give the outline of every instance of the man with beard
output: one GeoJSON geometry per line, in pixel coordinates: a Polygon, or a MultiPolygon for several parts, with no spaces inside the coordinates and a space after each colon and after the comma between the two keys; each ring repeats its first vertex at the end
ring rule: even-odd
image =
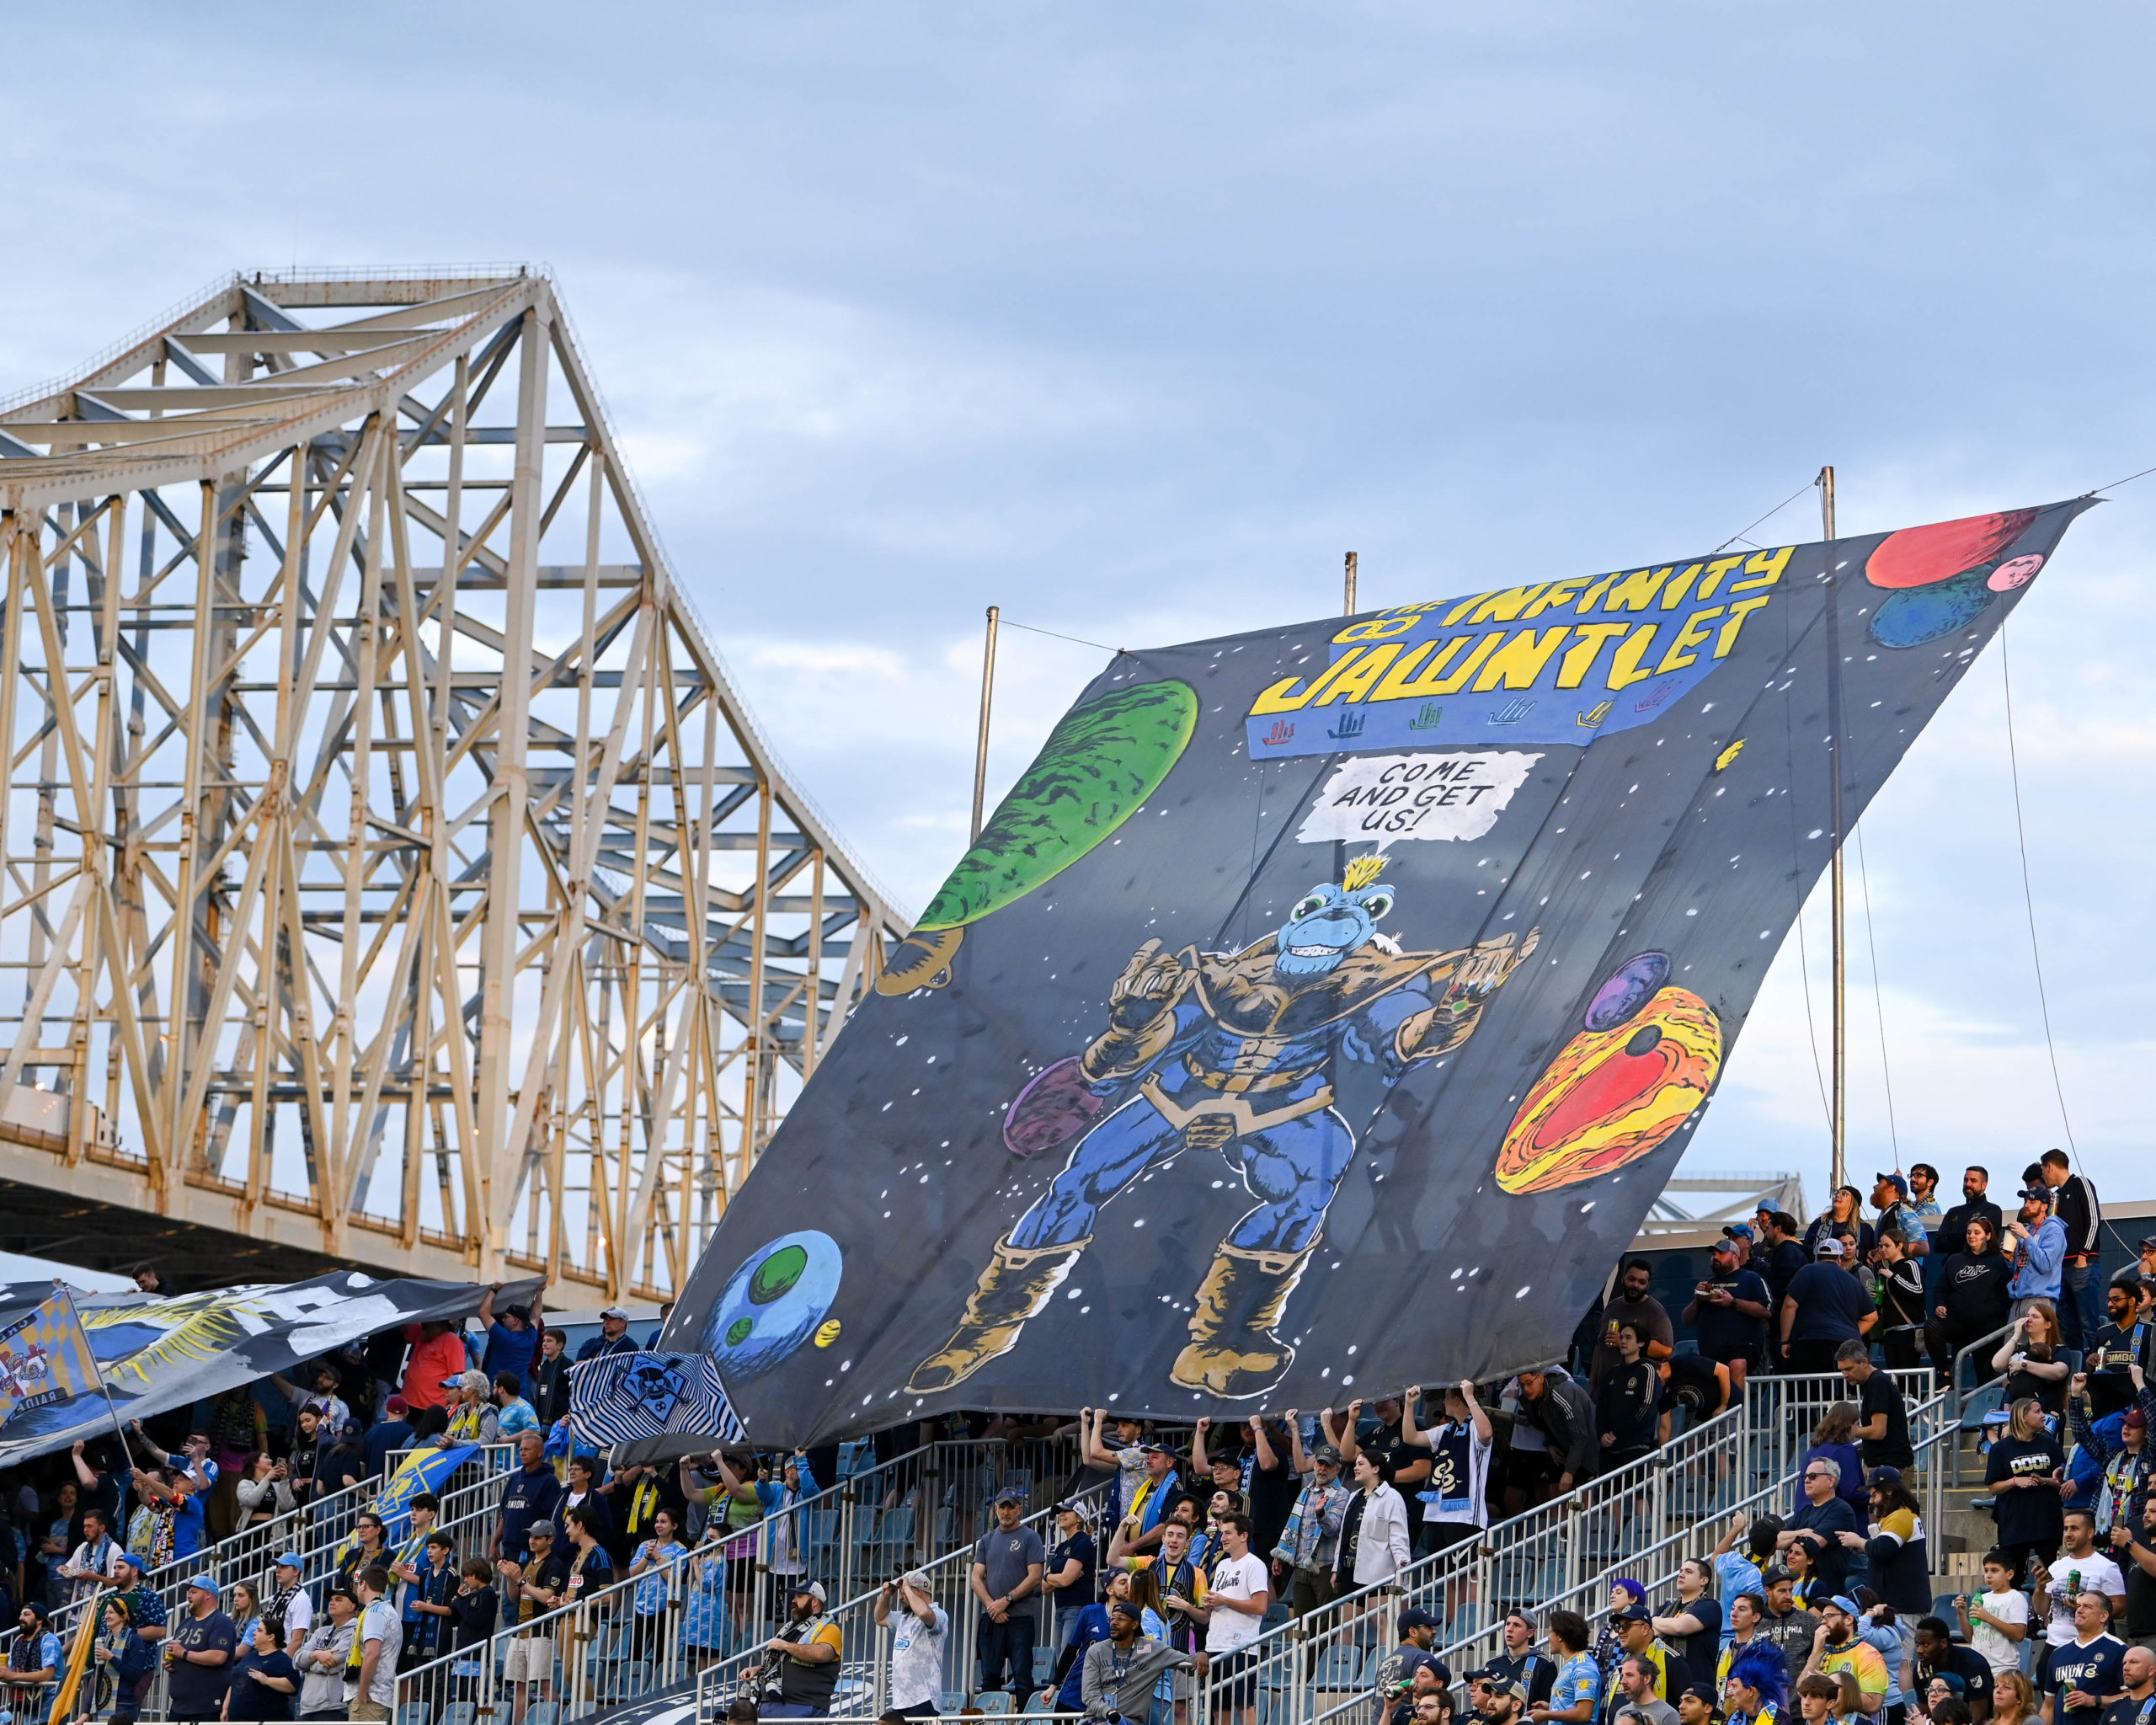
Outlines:
{"type": "Polygon", "coordinates": [[[1188,1670],[1194,1662],[1192,1655],[1143,1635],[1143,1606],[1126,1598],[1115,1599],[1109,1606],[1109,1638],[1088,1648],[1082,1669],[1081,1686],[1085,1711],[1092,1717],[1103,1720],[1113,1715],[1135,1721],[1149,1717],[1155,1682],[1163,1670],[1188,1670]]]}
{"type": "Polygon", "coordinates": [[[1641,1339],[1641,1357],[1657,1361],[1668,1358],[1674,1349],[1673,1327],[1666,1308],[1652,1294],[1652,1268],[1644,1258],[1627,1258],[1620,1272],[1615,1295],[1605,1305],[1600,1318],[1599,1338],[1592,1364],[1590,1390],[1597,1394],[1620,1365],[1617,1332],[1624,1324],[1634,1324],[1641,1339]]]}
{"type": "Polygon", "coordinates": [[[2037,1182],[2025,1187],[2018,1215],[2005,1225],[2004,1234],[2014,1266],[2010,1289],[2015,1302],[2012,1316],[2019,1320],[2040,1300],[2048,1300],[2056,1311],[2060,1300],[2068,1242],[2067,1229],[2052,1211],[2051,1190],[2037,1182]]]}
{"type": "Polygon", "coordinates": [[[1964,1171],[1961,1202],[1947,1210],[1932,1236],[1933,1258],[1942,1260],[1953,1253],[1967,1250],[1966,1229],[1972,1216],[1982,1216],[1992,1226],[1994,1239],[2004,1220],[1999,1206],[1988,1197],[1988,1172],[1982,1166],[1972,1165],[1964,1171]]]}
{"type": "Polygon", "coordinates": [[[2101,1419],[2131,1407],[2137,1398],[2132,1373],[2137,1310],[2136,1272],[2129,1268],[2114,1278],[2105,1291],[2107,1322],[2096,1330],[2084,1360],[2088,1391],[2096,1419],[2101,1419]]]}
{"type": "Polygon", "coordinates": [[[1775,1648],[1790,1671],[1801,1671],[1819,1630],[1818,1618],[1810,1610],[1796,1605],[1794,1599],[1794,1578],[1788,1570],[1776,1566],[1764,1573],[1766,1613],[1757,1629],[1755,1638],[1775,1648]]]}

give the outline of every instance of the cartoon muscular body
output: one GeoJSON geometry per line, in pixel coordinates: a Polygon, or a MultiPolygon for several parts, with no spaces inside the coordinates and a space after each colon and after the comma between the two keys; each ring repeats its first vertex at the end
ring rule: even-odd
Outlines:
{"type": "Polygon", "coordinates": [[[998,1244],[949,1343],[916,1367],[908,1387],[921,1394],[948,1388],[1012,1348],[1091,1242],[1099,1208],[1139,1176],[1187,1149],[1221,1151],[1258,1201],[1222,1240],[1195,1296],[1190,1337],[1170,1371],[1177,1385],[1225,1397],[1254,1396],[1278,1381],[1294,1354],[1273,1332],[1319,1242],[1324,1216],[1357,1146],[1354,1133],[1334,1107],[1330,1069],[1335,1053],[1383,1065],[1390,1082],[1417,1061],[1460,1046],[1474,1031],[1486,998],[1535,948],[1535,931],[1516,946],[1511,935],[1460,952],[1405,954],[1374,926],[1394,905],[1391,889],[1375,884],[1385,859],[1373,855],[1350,862],[1341,885],[1321,884],[1305,897],[1280,930],[1235,953],[1166,953],[1153,940],[1137,951],[1110,991],[1107,1029],[1084,1051],[1079,1068],[1096,1094],[1123,1099],[1081,1139],[1049,1188],[998,1244]]]}

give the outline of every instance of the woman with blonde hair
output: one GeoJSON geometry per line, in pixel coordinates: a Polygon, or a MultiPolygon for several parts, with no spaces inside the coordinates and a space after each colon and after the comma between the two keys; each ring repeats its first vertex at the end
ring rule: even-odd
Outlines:
{"type": "Polygon", "coordinates": [[[1811,1222],[1802,1240],[1806,1259],[1815,1258],[1822,1233],[1831,1235],[1846,1230],[1855,1234],[1859,1263],[1867,1262],[1876,1242],[1874,1227],[1862,1216],[1863,1194],[1854,1186],[1844,1185],[1833,1191],[1828,1209],[1811,1222]]]}
{"type": "Polygon", "coordinates": [[[1993,1513],[1998,1530],[1997,1549],[2011,1567],[2015,1585],[2021,1584],[2031,1553],[2048,1557],[2058,1549],[2063,1535],[2064,1455],[2048,1427],[2041,1404],[2032,1396],[2012,1402],[2006,1430],[1993,1442],[1987,1461],[1986,1483],[1993,1493],[1993,1513]]]}
{"type": "Polygon", "coordinates": [[[2030,1678],[2019,1669],[1993,1674],[1992,1725],[2033,1725],[2040,1712],[2039,1701],[2030,1678]]]}

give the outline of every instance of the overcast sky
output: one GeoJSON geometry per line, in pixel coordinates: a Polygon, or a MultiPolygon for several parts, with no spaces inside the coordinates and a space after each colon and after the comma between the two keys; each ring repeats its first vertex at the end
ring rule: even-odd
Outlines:
{"type": "MultiPolygon", "coordinates": [[[[1366,606],[1702,552],[1835,463],[1848,533],[2076,494],[2156,462],[2151,359],[2153,14],[2141,6],[987,4],[576,7],[47,8],[14,17],[8,165],[18,205],[0,282],[0,393],[63,371],[230,267],[531,259],[551,264],[678,567],[769,734],[868,865],[918,907],[963,844],[982,608],[1113,648],[1251,628],[1336,610],[1342,551],[1359,550],[1366,606]]],[[[1853,869],[1853,1168],[1983,1159],[2004,1176],[2065,1135],[2037,1005],[1994,648],[1920,741],[1865,825],[1872,922],[1853,869]],[[1869,947],[1876,940],[1895,1116],[1889,1130],[1869,947]]],[[[2084,519],[2017,614],[2009,638],[2030,872],[2066,1104],[2077,1145],[2111,1196],[2149,1192],[2150,849],[2156,703],[2148,617],[2156,475],[2084,519]]],[[[1762,995],[1689,1165],[1825,1177],[1824,1121],[1794,938],[1762,995]]],[[[1006,633],[992,789],[1006,784],[1103,654],[1043,637],[1006,633]]],[[[1817,537],[1809,492],[1758,536],[1817,537]]],[[[1825,920],[1807,933],[1823,1039],[1825,920]]]]}

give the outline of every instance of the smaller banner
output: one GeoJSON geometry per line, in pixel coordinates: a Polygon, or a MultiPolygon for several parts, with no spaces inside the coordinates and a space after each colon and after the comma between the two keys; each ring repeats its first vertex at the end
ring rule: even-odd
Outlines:
{"type": "MultiPolygon", "coordinates": [[[[84,1295],[77,1304],[62,1284],[9,1288],[0,1301],[0,1334],[15,1360],[0,1408],[0,1469],[110,1430],[112,1424],[183,1407],[275,1373],[291,1373],[302,1362],[387,1330],[426,1320],[458,1321],[476,1311],[484,1291],[474,1284],[404,1279],[381,1279],[341,1268],[293,1284],[241,1286],[171,1297],[84,1295]]],[[[505,1284],[499,1296],[504,1305],[525,1303],[540,1293],[536,1278],[505,1284]]]]}
{"type": "Polygon", "coordinates": [[[17,1416],[58,1402],[101,1394],[99,1373],[83,1327],[65,1285],[53,1283],[48,1295],[29,1311],[0,1328],[0,1430],[4,1430],[17,1416]]]}
{"type": "MultiPolygon", "coordinates": [[[[467,1444],[447,1448],[424,1448],[408,1453],[368,1507],[384,1523],[384,1545],[392,1546],[409,1532],[411,1500],[420,1494],[436,1492],[462,1464],[481,1453],[479,1446],[467,1444]]],[[[357,1545],[357,1531],[349,1534],[335,1550],[334,1562],[339,1566],[357,1545]]]]}
{"type": "Polygon", "coordinates": [[[571,1423],[579,1438],[603,1447],[672,1435],[697,1437],[717,1442],[741,1442],[747,1436],[722,1386],[713,1361],[701,1354],[627,1352],[596,1357],[571,1367],[571,1423]]]}

